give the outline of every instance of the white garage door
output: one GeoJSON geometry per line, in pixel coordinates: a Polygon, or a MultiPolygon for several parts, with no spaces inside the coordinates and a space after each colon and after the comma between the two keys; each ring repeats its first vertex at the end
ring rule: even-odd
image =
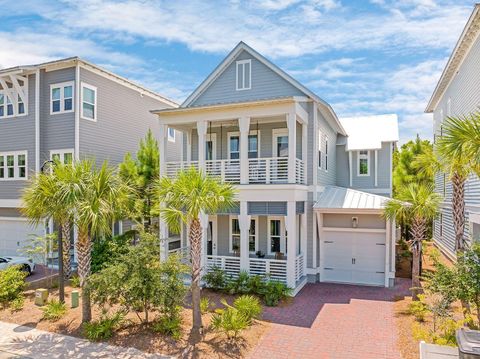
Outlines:
{"type": "Polygon", "coordinates": [[[355,231],[356,232],[332,231],[324,231],[323,246],[323,281],[351,283],[373,285],[385,285],[385,257],[386,253],[385,242],[385,233],[375,233],[355,231]]]}
{"type": "Polygon", "coordinates": [[[24,245],[28,242],[31,235],[44,235],[44,231],[43,226],[33,227],[26,220],[11,219],[5,220],[0,218],[0,255],[23,255],[21,251],[24,245]]]}

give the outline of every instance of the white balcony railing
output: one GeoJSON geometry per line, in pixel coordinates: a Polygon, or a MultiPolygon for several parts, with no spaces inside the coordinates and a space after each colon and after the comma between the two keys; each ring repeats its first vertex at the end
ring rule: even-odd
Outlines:
{"type": "Polygon", "coordinates": [[[249,271],[250,275],[259,275],[263,276],[268,275],[270,279],[277,280],[286,283],[287,281],[287,264],[286,260],[265,259],[261,258],[249,258],[249,271]]]}
{"type": "Polygon", "coordinates": [[[186,264],[190,264],[190,247],[188,246],[183,246],[185,247],[181,247],[174,249],[168,251],[169,255],[174,254],[175,254],[178,256],[182,263],[186,264]]]}
{"type": "Polygon", "coordinates": [[[240,257],[223,256],[211,255],[207,255],[207,271],[212,269],[216,267],[221,269],[233,277],[237,277],[240,271],[240,257]]]}
{"type": "MultiPolygon", "coordinates": [[[[250,184],[273,184],[288,183],[288,158],[283,157],[279,158],[252,158],[248,160],[248,176],[250,184]]],[[[209,160],[205,162],[205,167],[206,173],[219,178],[223,181],[236,184],[240,183],[240,160],[225,159],[223,160],[209,160]]],[[[167,162],[166,167],[166,175],[169,177],[175,177],[180,170],[186,169],[192,166],[198,169],[198,161],[178,161],[176,162],[167,162]]],[[[295,182],[298,184],[305,184],[305,167],[304,160],[296,159],[295,164],[295,182]]]]}
{"type": "Polygon", "coordinates": [[[304,256],[302,252],[301,254],[297,255],[297,256],[295,260],[295,281],[298,282],[302,276],[303,277],[305,275],[304,272],[304,256]]]}

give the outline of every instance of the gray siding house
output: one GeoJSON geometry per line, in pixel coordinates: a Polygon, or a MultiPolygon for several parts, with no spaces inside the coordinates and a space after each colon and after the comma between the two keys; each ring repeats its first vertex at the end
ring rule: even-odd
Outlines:
{"type": "MultiPolygon", "coordinates": [[[[283,281],[298,292],[307,281],[325,281],[386,286],[392,285],[394,276],[394,224],[381,218],[382,207],[391,194],[391,175],[392,151],[398,139],[398,123],[395,115],[339,119],[330,105],[242,41],[178,108],[152,110],[159,118],[161,155],[168,144],[167,127],[183,133],[184,142],[181,160],[174,161],[161,157],[161,175],[174,176],[181,169],[194,166],[235,185],[238,191],[238,204],[227,212],[205,215],[201,220],[204,232],[203,261],[205,270],[220,267],[235,277],[241,269],[259,275],[269,274],[272,278],[283,281]]],[[[181,251],[188,254],[188,243],[185,229],[180,236],[179,249],[165,248],[164,253],[181,251]]],[[[161,222],[161,238],[169,238],[168,227],[161,222]]]]}
{"type": "MultiPolygon", "coordinates": [[[[45,161],[55,158],[67,161],[93,156],[99,164],[106,160],[112,165],[119,164],[127,152],[135,153],[140,139],[151,129],[157,136],[159,132],[158,119],[148,111],[154,108],[175,108],[177,104],[153,92],[86,61],[75,57],[37,65],[23,66],[0,70],[0,255],[17,255],[30,234],[43,234],[48,229],[43,226],[32,228],[26,219],[20,216],[21,194],[32,174],[39,171],[45,161]]],[[[181,135],[170,129],[167,134],[167,149],[171,160],[179,159],[181,154],[181,135]]]]}
{"type": "MultiPolygon", "coordinates": [[[[433,114],[434,139],[442,135],[442,125],[446,117],[466,115],[470,113],[479,111],[480,99],[480,4],[477,4],[464,29],[454,49],[426,108],[426,112],[433,114]]],[[[452,187],[447,175],[443,173],[437,173],[435,180],[436,189],[443,199],[440,216],[435,220],[433,236],[436,243],[446,254],[453,258],[456,256],[455,249],[455,238],[451,206],[452,200],[452,187]]],[[[468,242],[473,238],[477,241],[480,237],[480,181],[478,177],[471,175],[465,186],[465,201],[466,205],[465,212],[466,221],[464,237],[468,242]]]]}

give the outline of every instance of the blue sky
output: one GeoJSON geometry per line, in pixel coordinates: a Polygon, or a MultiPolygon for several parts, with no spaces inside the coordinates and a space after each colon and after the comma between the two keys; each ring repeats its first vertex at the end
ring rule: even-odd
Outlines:
{"type": "Polygon", "coordinates": [[[76,55],[96,63],[146,86],[179,102],[183,101],[241,39],[270,59],[331,104],[339,116],[398,113],[400,121],[400,134],[402,143],[418,134],[431,139],[432,117],[423,112],[444,66],[473,8],[474,1],[450,0],[371,0],[357,1],[333,0],[195,1],[177,1],[141,0],[107,1],[85,0],[80,1],[0,0],[0,68],[41,62],[76,55]]]}

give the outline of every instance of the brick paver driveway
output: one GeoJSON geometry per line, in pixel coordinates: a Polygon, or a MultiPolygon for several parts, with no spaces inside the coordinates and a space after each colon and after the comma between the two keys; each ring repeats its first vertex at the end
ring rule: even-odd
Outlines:
{"type": "Polygon", "coordinates": [[[394,321],[394,298],[401,296],[408,295],[409,280],[397,279],[395,288],[380,288],[360,286],[333,284],[308,284],[295,298],[291,305],[279,308],[266,308],[263,318],[272,322],[272,327],[264,336],[251,354],[250,358],[266,358],[270,359],[287,358],[306,358],[327,359],[340,358],[371,359],[400,359],[401,356],[396,344],[396,327],[394,321]]]}

